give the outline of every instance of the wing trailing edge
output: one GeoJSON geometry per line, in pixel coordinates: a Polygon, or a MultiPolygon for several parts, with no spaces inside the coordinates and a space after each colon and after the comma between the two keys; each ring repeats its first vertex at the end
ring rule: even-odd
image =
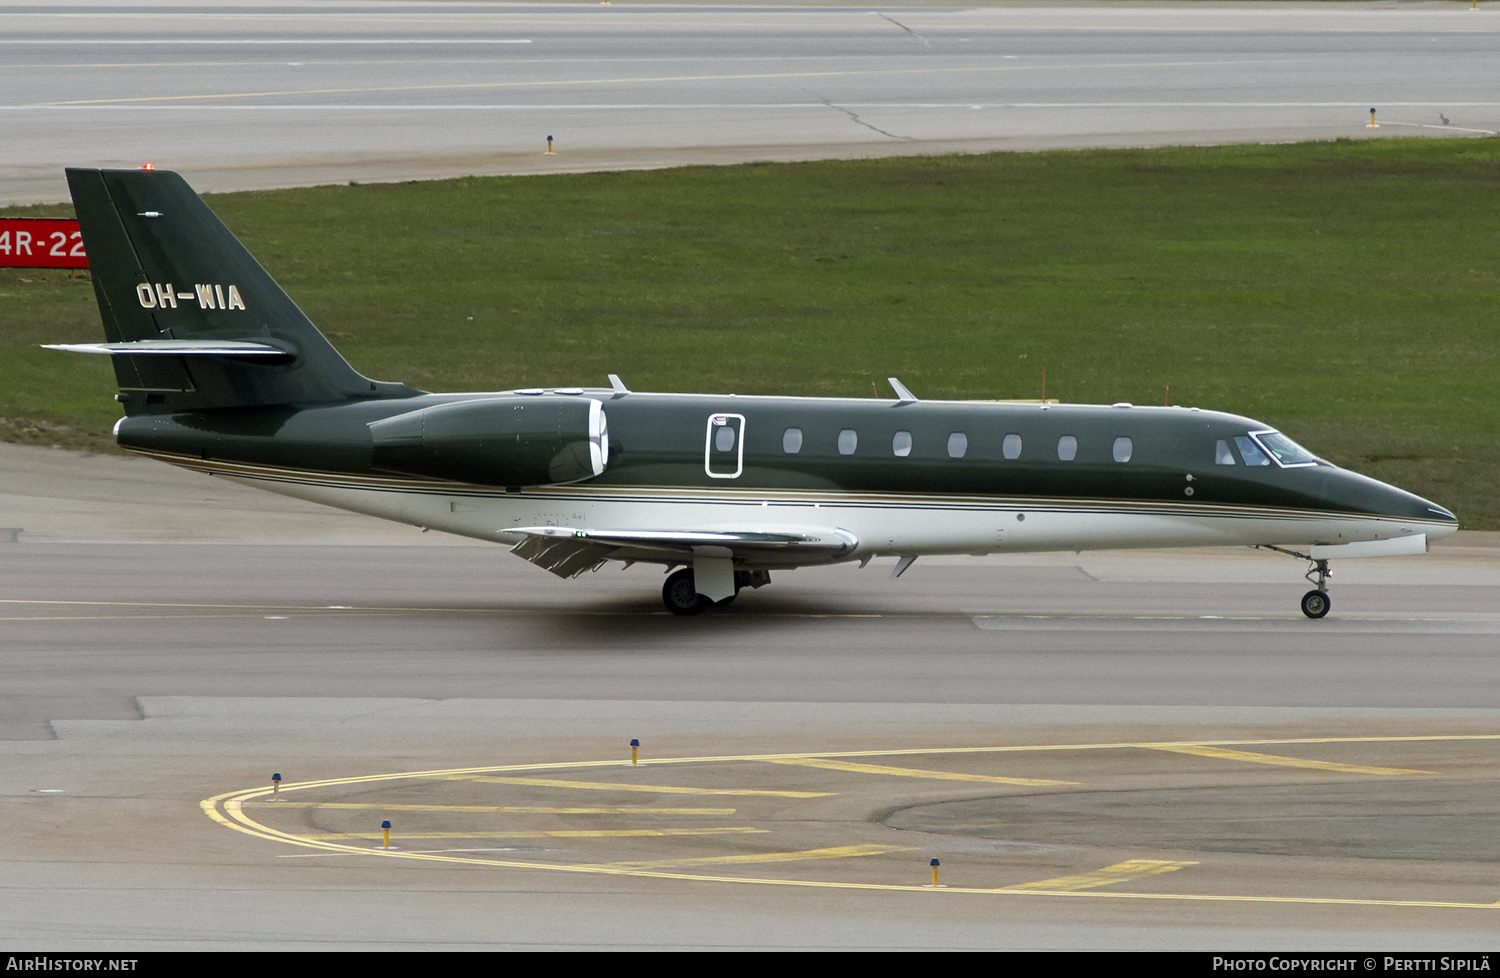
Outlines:
{"type": "Polygon", "coordinates": [[[793,550],[831,558],[855,549],[859,540],[849,531],[835,528],[772,530],[679,530],[585,529],[549,526],[519,528],[505,531],[525,537],[511,552],[558,576],[570,579],[609,560],[690,561],[709,547],[739,560],[793,550]]]}

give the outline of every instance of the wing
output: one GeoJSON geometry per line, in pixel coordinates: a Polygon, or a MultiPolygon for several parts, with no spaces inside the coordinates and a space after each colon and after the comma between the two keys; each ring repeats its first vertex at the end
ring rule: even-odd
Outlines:
{"type": "Polygon", "coordinates": [[[525,537],[511,552],[561,577],[570,578],[610,560],[666,562],[691,562],[694,557],[708,554],[742,559],[775,555],[776,563],[822,563],[855,549],[859,540],[847,530],[832,528],[759,529],[751,531],[723,530],[635,530],[585,529],[546,526],[507,530],[525,537]]]}

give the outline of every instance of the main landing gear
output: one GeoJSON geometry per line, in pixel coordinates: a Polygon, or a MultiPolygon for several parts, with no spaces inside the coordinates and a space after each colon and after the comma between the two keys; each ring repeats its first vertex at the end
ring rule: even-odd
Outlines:
{"type": "Polygon", "coordinates": [[[716,602],[697,592],[693,573],[690,568],[683,568],[669,575],[664,584],[662,592],[663,601],[667,609],[675,615],[686,616],[696,615],[712,607],[729,605],[744,587],[758,588],[770,582],[769,571],[735,571],[735,594],[716,602]]]}
{"type": "Polygon", "coordinates": [[[684,568],[677,571],[668,576],[664,584],[662,593],[663,601],[669,611],[676,615],[687,616],[699,614],[715,603],[696,591],[692,570],[684,568]]]}
{"type": "Polygon", "coordinates": [[[1331,599],[1328,593],[1327,581],[1331,576],[1328,559],[1315,559],[1307,555],[1269,545],[1261,545],[1256,549],[1267,549],[1308,561],[1312,565],[1305,576],[1316,587],[1302,596],[1300,606],[1304,615],[1311,619],[1320,619],[1326,616],[1331,608],[1331,599]]]}

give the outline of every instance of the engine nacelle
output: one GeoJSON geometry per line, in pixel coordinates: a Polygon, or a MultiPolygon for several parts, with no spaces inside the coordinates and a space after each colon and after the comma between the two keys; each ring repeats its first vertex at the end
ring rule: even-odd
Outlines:
{"type": "Polygon", "coordinates": [[[608,462],[609,446],[606,419],[601,401],[573,396],[529,396],[466,400],[413,411],[368,424],[373,440],[372,467],[382,471],[429,476],[486,485],[523,486],[574,482],[601,474],[608,462]]]}

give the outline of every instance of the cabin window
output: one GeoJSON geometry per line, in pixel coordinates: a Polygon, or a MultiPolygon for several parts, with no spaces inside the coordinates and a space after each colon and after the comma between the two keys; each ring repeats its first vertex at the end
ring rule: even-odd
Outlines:
{"type": "Polygon", "coordinates": [[[1122,436],[1115,439],[1113,443],[1113,458],[1116,463],[1124,463],[1129,461],[1132,455],[1133,449],[1133,444],[1131,438],[1122,436]]]}
{"type": "Polygon", "coordinates": [[[1235,458],[1226,440],[1218,440],[1216,444],[1215,455],[1215,464],[1220,465],[1232,465],[1236,464],[1235,458]]]}
{"type": "Polygon", "coordinates": [[[950,433],[947,444],[947,451],[950,458],[963,458],[966,453],[967,445],[967,437],[965,433],[959,432],[950,433]]]}
{"type": "Polygon", "coordinates": [[[1270,460],[1248,436],[1238,436],[1234,439],[1244,463],[1248,466],[1265,466],[1270,465],[1270,460]]]}
{"type": "Polygon", "coordinates": [[[898,457],[905,457],[909,456],[912,450],[912,434],[908,431],[898,431],[894,434],[892,445],[893,454],[898,457]]]}
{"type": "Polygon", "coordinates": [[[734,429],[727,424],[718,428],[715,434],[714,443],[716,450],[723,452],[728,452],[734,449],[736,437],[736,433],[734,429]]]}
{"type": "Polygon", "coordinates": [[[803,438],[802,432],[800,428],[787,428],[784,433],[783,438],[783,449],[786,454],[795,454],[799,453],[802,446],[803,438]]]}
{"type": "Polygon", "coordinates": [[[1003,457],[1008,460],[1014,460],[1018,458],[1021,453],[1022,447],[1022,439],[1019,434],[1011,433],[1003,438],[1002,449],[1003,457]]]}
{"type": "Polygon", "coordinates": [[[839,432],[837,443],[838,450],[841,455],[851,455],[855,452],[857,445],[857,432],[852,429],[844,429],[839,432]]]}
{"type": "Polygon", "coordinates": [[[1057,445],[1057,455],[1060,461],[1073,461],[1077,453],[1077,440],[1075,436],[1065,435],[1059,438],[1057,445]]]}

